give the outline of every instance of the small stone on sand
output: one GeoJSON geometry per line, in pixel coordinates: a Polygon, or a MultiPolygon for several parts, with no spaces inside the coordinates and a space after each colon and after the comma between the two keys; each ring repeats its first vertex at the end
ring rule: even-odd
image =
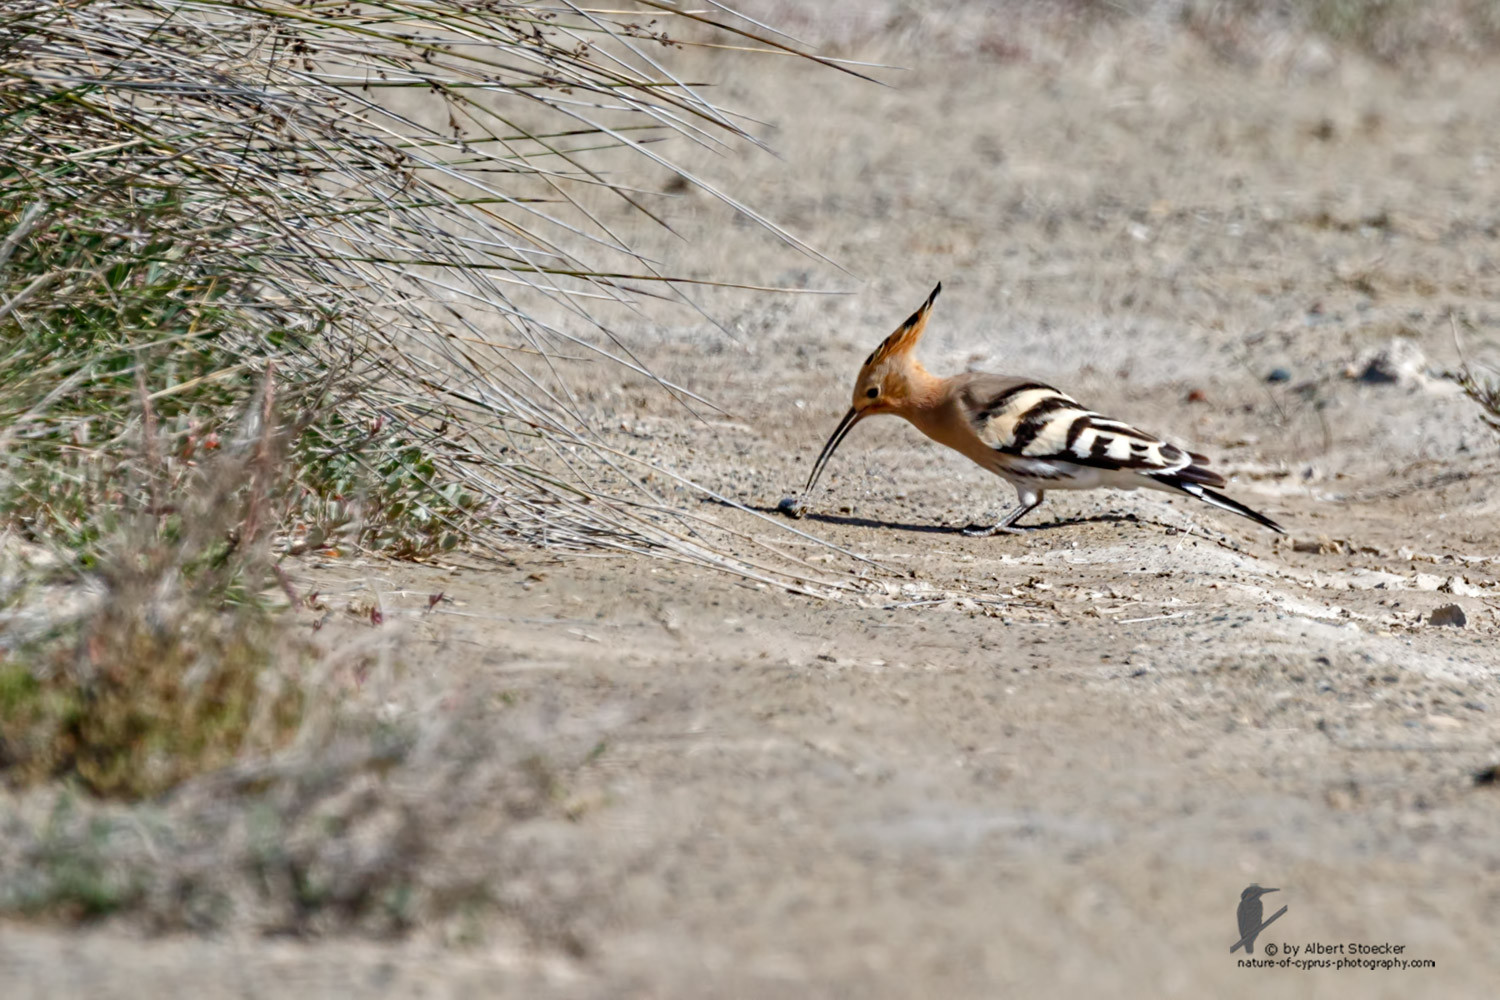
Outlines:
{"type": "Polygon", "coordinates": [[[795,498],[789,496],[781,499],[777,506],[777,511],[790,517],[795,518],[799,518],[803,516],[804,511],[801,505],[795,498]]]}
{"type": "Polygon", "coordinates": [[[1466,626],[1466,615],[1460,606],[1456,604],[1450,604],[1434,609],[1429,616],[1428,623],[1432,625],[1444,625],[1462,627],[1466,626]]]}

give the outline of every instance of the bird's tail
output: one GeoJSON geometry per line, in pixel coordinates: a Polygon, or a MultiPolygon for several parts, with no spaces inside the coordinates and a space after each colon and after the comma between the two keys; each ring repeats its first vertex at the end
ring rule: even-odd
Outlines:
{"type": "Polygon", "coordinates": [[[1164,485],[1181,491],[1212,505],[1237,514],[1262,525],[1280,534],[1285,534],[1285,530],[1270,518],[1224,495],[1209,489],[1204,485],[1210,475],[1215,481],[1211,485],[1224,485],[1223,477],[1194,465],[1175,474],[1152,477],[1164,485]]]}
{"type": "Polygon", "coordinates": [[[1220,474],[1205,467],[1210,462],[1207,457],[1197,453],[1188,452],[1188,456],[1191,460],[1190,464],[1172,474],[1171,478],[1175,478],[1190,483],[1194,483],[1213,488],[1221,488],[1227,485],[1227,480],[1220,474]]]}

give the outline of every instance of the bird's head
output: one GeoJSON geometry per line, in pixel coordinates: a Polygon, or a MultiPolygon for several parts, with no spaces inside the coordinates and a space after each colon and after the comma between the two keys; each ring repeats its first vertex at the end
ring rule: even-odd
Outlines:
{"type": "Polygon", "coordinates": [[[1246,900],[1257,899],[1261,896],[1268,893],[1279,891],[1277,888],[1264,888],[1253,884],[1242,891],[1242,901],[1246,900]]]}
{"type": "Polygon", "coordinates": [[[855,380],[851,411],[861,417],[895,409],[911,395],[914,371],[920,367],[915,361],[914,350],[923,334],[935,301],[942,287],[940,282],[920,308],[909,317],[874,350],[864,360],[855,380]]]}
{"type": "Polygon", "coordinates": [[[913,352],[924,331],[935,300],[941,290],[940,282],[920,308],[883,341],[864,361],[856,378],[851,407],[828,440],[813,467],[803,494],[804,499],[815,484],[822,470],[851,428],[866,416],[897,411],[910,399],[915,385],[924,373],[913,357],[913,352]]]}

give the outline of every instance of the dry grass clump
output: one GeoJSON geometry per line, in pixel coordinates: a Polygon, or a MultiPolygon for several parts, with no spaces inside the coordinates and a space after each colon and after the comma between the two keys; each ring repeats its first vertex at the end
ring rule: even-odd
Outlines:
{"type": "Polygon", "coordinates": [[[587,751],[553,743],[542,752],[483,717],[482,703],[449,702],[410,680],[391,661],[392,637],[384,631],[369,641],[288,627],[302,597],[278,570],[273,543],[280,516],[301,494],[284,454],[297,425],[278,419],[270,380],[210,460],[170,477],[159,438],[143,437],[115,475],[125,485],[120,527],[102,536],[84,600],[69,582],[78,569],[58,560],[41,572],[6,573],[0,648],[0,910],[53,919],[90,920],[123,913],[157,931],[235,928],[266,933],[402,933],[419,923],[449,927],[459,938],[479,934],[495,914],[511,914],[529,934],[566,936],[567,914],[543,906],[510,907],[507,885],[526,883],[526,847],[508,841],[527,821],[557,813],[565,761],[587,751]],[[176,482],[171,503],[150,502],[152,480],[176,482]]]}
{"type": "Polygon", "coordinates": [[[52,672],[42,674],[26,661],[0,665],[0,766],[13,782],[71,776],[97,795],[134,798],[156,794],[193,775],[227,765],[251,747],[271,748],[294,733],[301,709],[301,692],[293,688],[271,693],[263,690],[276,665],[263,635],[244,619],[219,621],[205,614],[188,616],[161,630],[148,625],[123,602],[110,604],[111,612],[92,622],[81,644],[82,666],[54,663],[52,672]]]}
{"type": "MultiPolygon", "coordinates": [[[[212,443],[273,361],[286,388],[308,397],[311,414],[289,452],[306,495],[285,529],[310,547],[332,539],[415,557],[465,541],[495,551],[518,543],[655,550],[735,568],[711,533],[642,482],[632,458],[609,451],[554,362],[563,353],[642,370],[609,329],[609,312],[661,297],[686,302],[679,283],[633,249],[615,204],[643,225],[665,224],[660,198],[637,185],[630,168],[672,169],[665,137],[736,153],[754,143],[740,116],[705,99],[700,85],[675,76],[666,60],[685,45],[793,51],[782,41],[717,6],[708,14],[645,2],[610,11],[528,4],[460,4],[420,0],[333,5],[204,3],[193,0],[21,0],[0,23],[0,436],[0,514],[27,537],[86,553],[97,537],[96,513],[119,492],[99,471],[100,459],[131,427],[136,382],[145,382],[159,421],[187,451],[212,443]]],[[[687,178],[796,243],[701,176],[687,178]]],[[[661,386],[691,406],[686,389],[661,386]]]]}
{"type": "Polygon", "coordinates": [[[506,916],[552,943],[569,933],[569,901],[536,899],[527,835],[533,822],[560,819],[559,783],[565,781],[571,750],[552,746],[548,757],[471,716],[378,723],[366,715],[313,748],[291,750],[261,763],[242,765],[188,782],[166,798],[135,804],[94,801],[62,785],[0,800],[0,910],[61,919],[96,919],[126,913],[156,932],[230,929],[265,934],[402,933],[421,923],[456,940],[472,939],[506,916]]]}
{"type": "Polygon", "coordinates": [[[1458,372],[1451,375],[1466,395],[1481,408],[1483,420],[1496,431],[1500,431],[1500,373],[1478,371],[1472,365],[1466,364],[1458,372]]]}
{"type": "Polygon", "coordinates": [[[1480,417],[1489,426],[1500,433],[1500,369],[1482,362],[1476,362],[1467,355],[1461,332],[1472,334],[1476,332],[1474,325],[1468,319],[1455,316],[1451,318],[1454,346],[1460,360],[1459,369],[1444,371],[1443,377],[1456,383],[1466,396],[1480,408],[1480,417]]]}
{"type": "Polygon", "coordinates": [[[113,510],[121,522],[98,537],[90,575],[92,593],[65,613],[51,607],[79,568],[57,563],[50,578],[12,573],[5,595],[0,667],[0,773],[12,786],[66,777],[97,795],[132,799],[157,795],[189,777],[285,744],[298,729],[305,695],[299,670],[305,650],[280,629],[264,591],[278,572],[270,559],[271,537],[292,492],[283,470],[270,380],[260,398],[212,461],[191,466],[166,456],[148,403],[137,448],[102,465],[104,478],[123,487],[113,510]]]}

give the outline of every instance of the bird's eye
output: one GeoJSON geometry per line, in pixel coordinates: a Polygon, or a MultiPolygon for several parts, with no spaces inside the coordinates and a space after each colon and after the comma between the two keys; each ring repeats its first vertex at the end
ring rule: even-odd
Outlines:
{"type": "Polygon", "coordinates": [[[879,395],[879,391],[878,387],[872,387],[867,390],[866,396],[871,399],[875,398],[879,395]]]}

